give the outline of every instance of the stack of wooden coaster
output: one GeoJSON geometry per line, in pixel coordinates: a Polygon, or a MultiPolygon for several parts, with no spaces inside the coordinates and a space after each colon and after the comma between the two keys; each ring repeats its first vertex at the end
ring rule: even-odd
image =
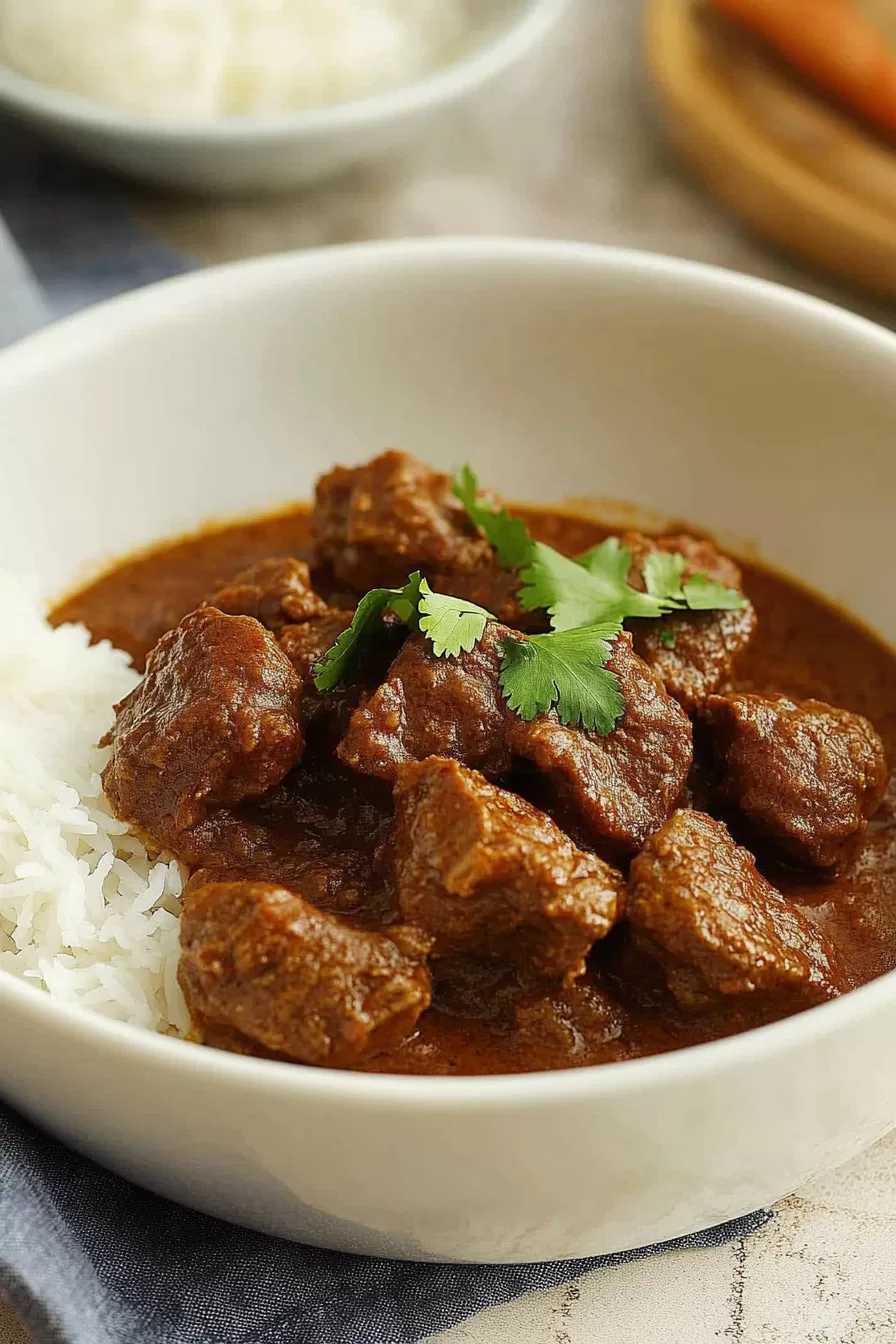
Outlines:
{"type": "MultiPolygon", "coordinates": [[[[645,29],[648,63],[671,139],[709,188],[762,237],[820,268],[880,296],[896,298],[896,140],[840,108],[776,56],[772,48],[717,14],[706,0],[647,0],[645,29]]],[[[853,0],[857,7],[893,44],[896,59],[896,0],[853,0]]]]}

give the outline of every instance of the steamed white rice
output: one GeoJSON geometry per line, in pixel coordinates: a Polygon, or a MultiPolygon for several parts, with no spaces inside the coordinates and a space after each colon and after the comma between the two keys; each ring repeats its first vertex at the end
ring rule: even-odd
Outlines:
{"type": "Polygon", "coordinates": [[[0,571],[0,969],[26,978],[56,997],[150,1029],[185,1031],[190,1023],[176,979],[179,950],[179,914],[184,875],[177,862],[153,855],[110,813],[99,778],[109,753],[95,746],[113,722],[115,705],[139,680],[126,655],[106,643],[90,647],[87,629],[72,625],[53,630],[44,619],[33,587],[0,571]]]}
{"type": "Polygon", "coordinates": [[[25,76],[138,115],[189,119],[279,114],[297,109],[368,97],[415,82],[454,57],[462,48],[467,28],[461,0],[0,0],[0,60],[25,76]]]}

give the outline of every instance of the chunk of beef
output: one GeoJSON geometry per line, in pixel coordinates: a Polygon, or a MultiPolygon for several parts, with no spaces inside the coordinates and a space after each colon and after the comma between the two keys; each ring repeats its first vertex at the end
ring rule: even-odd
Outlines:
{"type": "Polygon", "coordinates": [[[351,1066],[363,1057],[396,1044],[411,1032],[430,1001],[430,980],[425,961],[429,940],[412,928],[395,927],[389,936],[351,927],[334,916],[322,913],[294,892],[267,883],[229,882],[201,886],[188,892],[183,911],[179,979],[196,1026],[229,1027],[271,1052],[314,1065],[351,1066]]]}
{"type": "MultiPolygon", "coordinates": [[[[668,691],[689,714],[700,708],[708,696],[729,683],[737,660],[751,641],[757,625],[755,609],[748,602],[741,610],[686,613],[673,615],[661,620],[634,620],[630,622],[635,650],[661,677],[668,691]]],[[[703,573],[729,587],[742,591],[742,575],[733,561],[719,552],[710,542],[683,535],[673,535],[653,539],[638,533],[626,533],[620,543],[633,553],[633,565],[628,582],[643,592],[642,568],[648,554],[658,551],[683,554],[687,562],[686,576],[703,573]]]]}
{"type": "Polygon", "coordinates": [[[338,467],[318,480],[312,530],[317,562],[330,568],[337,581],[360,593],[374,586],[398,587],[412,570],[421,569],[429,576],[448,572],[469,573],[492,560],[491,546],[469,526],[464,509],[452,495],[450,477],[433,471],[406,453],[390,451],[355,469],[338,467]]]}
{"type": "Polygon", "coordinates": [[[709,698],[703,717],[719,774],[718,793],[724,804],[741,812],[751,831],[797,862],[825,868],[835,864],[844,841],[864,831],[867,821],[880,806],[888,777],[883,743],[869,722],[862,717],[815,700],[794,701],[782,695],[734,694],[709,698]]]}
{"type": "Polygon", "coordinates": [[[329,615],[330,607],[312,588],[309,568],[305,563],[293,558],[268,558],[242,571],[226,584],[221,584],[209,600],[210,605],[227,614],[251,616],[258,620],[268,629],[277,634],[288,624],[304,622],[329,615]]]}
{"type": "Polygon", "coordinates": [[[279,782],[299,760],[305,747],[301,719],[301,681],[272,636],[252,618],[227,616],[208,606],[187,615],[178,627],[164,635],[150,655],[144,680],[117,708],[117,720],[107,740],[113,751],[102,782],[117,816],[145,832],[160,845],[179,852],[179,835],[202,822],[212,808],[234,804],[264,793],[279,782]]]}
{"type": "Polygon", "coordinates": [[[509,712],[499,684],[501,658],[496,645],[513,632],[499,624],[489,623],[477,647],[454,658],[436,658],[430,643],[421,634],[409,637],[389,670],[387,678],[365,705],[355,712],[337,753],[343,762],[357,771],[393,781],[400,765],[434,756],[455,759],[496,779],[508,769],[511,757],[505,744],[505,726],[509,712]]]}
{"type": "Polygon", "coordinates": [[[807,1007],[836,996],[848,988],[825,937],[796,906],[792,906],[757,870],[752,854],[735,844],[724,825],[704,814],[685,810],[677,812],[648,842],[632,864],[626,906],[636,946],[661,965],[670,991],[684,1009],[710,1009],[739,996],[765,996],[784,1011],[807,1007]]]}
{"type": "Polygon", "coordinates": [[[402,585],[410,572],[420,569],[435,589],[470,600],[492,612],[499,620],[526,628],[540,628],[543,614],[525,613],[516,600],[519,576],[499,568],[490,544],[478,534],[452,492],[451,477],[436,472],[407,454],[391,451],[358,468],[336,468],[318,481],[312,527],[317,562],[329,568],[337,582],[360,594],[375,586],[394,587],[402,585]]]}
{"type": "Polygon", "coordinates": [[[549,778],[560,809],[576,816],[593,844],[614,854],[635,854],[648,836],[663,823],[676,803],[687,780],[693,757],[691,724],[677,703],[668,696],[658,675],[633,652],[631,636],[624,632],[615,641],[607,667],[618,676],[625,701],[624,715],[616,730],[606,736],[562,724],[554,711],[527,722],[515,714],[508,719],[507,741],[514,755],[530,761],[549,778]]]}
{"type": "Polygon", "coordinates": [[[551,819],[517,796],[491,785],[479,774],[452,760],[434,758],[399,767],[395,789],[396,831],[394,847],[396,895],[403,918],[434,935],[434,956],[481,955],[509,961],[538,975],[572,981],[583,972],[588,950],[614,926],[622,883],[621,875],[594,855],[581,852],[551,819]]]}
{"type": "Polygon", "coordinates": [[[737,657],[748,645],[756,628],[756,610],[750,605],[740,610],[690,613],[671,616],[660,622],[631,622],[636,651],[660,676],[669,693],[691,714],[698,712],[708,695],[730,683],[737,657]],[[664,629],[670,646],[663,645],[664,629]]]}

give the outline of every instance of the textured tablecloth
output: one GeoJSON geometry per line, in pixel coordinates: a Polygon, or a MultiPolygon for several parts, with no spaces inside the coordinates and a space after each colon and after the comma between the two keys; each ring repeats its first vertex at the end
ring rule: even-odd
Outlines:
{"type": "MultiPolygon", "coordinates": [[[[565,237],[646,248],[724,265],[810,290],[892,326],[896,313],[849,294],[756,245],[674,165],[656,130],[638,59],[638,0],[571,0],[569,19],[541,61],[413,161],[276,202],[224,205],[162,200],[109,183],[13,131],[0,129],[0,207],[57,314],[180,269],[265,252],[367,238],[454,233],[565,237]]],[[[727,1248],[680,1252],[606,1271],[489,1312],[439,1338],[442,1344],[712,1344],[896,1344],[896,1137],[840,1171],[783,1202],[768,1228],[727,1248]]],[[[18,1344],[20,1335],[0,1306],[0,1344],[18,1344]]]]}

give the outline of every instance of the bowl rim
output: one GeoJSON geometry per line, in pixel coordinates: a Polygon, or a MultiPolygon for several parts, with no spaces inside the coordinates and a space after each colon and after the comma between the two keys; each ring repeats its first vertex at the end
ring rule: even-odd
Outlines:
{"type": "Polygon", "coordinates": [[[519,12],[508,16],[494,33],[487,35],[446,65],[409,84],[370,97],[312,107],[281,115],[209,117],[199,120],[146,116],[122,111],[100,101],[31,79],[0,61],[0,104],[56,123],[120,137],[137,136],[197,146],[247,145],[259,140],[271,142],[375,128],[408,115],[428,113],[464,97],[520,62],[546,38],[566,9],[569,0],[512,0],[519,12]]]}
{"type": "MultiPolygon", "coordinates": [[[[360,243],[267,256],[205,269],[150,285],[61,320],[0,352],[0,403],[7,383],[51,373],[57,364],[156,322],[180,321],[187,315],[221,314],[223,304],[274,286],[299,285],[322,274],[382,273],[386,265],[397,271],[408,266],[428,271],[451,264],[487,275],[495,265],[606,274],[702,289],[709,299],[739,311],[794,320],[821,339],[826,332],[896,362],[896,335],[868,320],[813,296],[724,268],[647,252],[593,244],[501,237],[457,237],[360,243]]],[[[178,1071],[201,1068],[211,1078],[274,1093],[323,1097],[374,1106],[464,1110],[522,1103],[532,1106],[591,1101],[652,1086],[687,1085],[721,1068],[735,1073],[743,1067],[819,1043],[896,1005],[896,969],[839,998],[758,1029],[662,1055],[542,1073],[455,1077],[361,1073],[235,1055],[123,1023],[54,998],[7,971],[0,969],[0,997],[53,1030],[65,1031],[88,1048],[132,1051],[146,1062],[178,1071]]]]}

